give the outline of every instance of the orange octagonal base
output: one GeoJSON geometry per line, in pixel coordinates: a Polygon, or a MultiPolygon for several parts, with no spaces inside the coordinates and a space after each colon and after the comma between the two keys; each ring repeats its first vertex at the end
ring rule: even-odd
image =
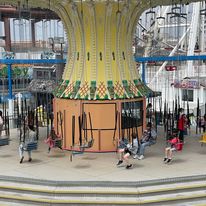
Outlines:
{"type": "Polygon", "coordinates": [[[116,151],[118,144],[118,140],[123,137],[131,139],[132,133],[138,133],[138,137],[141,137],[142,132],[145,125],[145,118],[146,120],[145,111],[145,98],[140,98],[120,100],[91,101],[85,100],[72,100],[56,98],[54,100],[54,123],[55,131],[61,135],[63,139],[63,148],[68,150],[73,149],[78,151],[80,147],[80,143],[82,140],[82,145],[86,145],[93,136],[94,142],[93,147],[85,149],[85,151],[96,152],[109,152],[116,151]]]}

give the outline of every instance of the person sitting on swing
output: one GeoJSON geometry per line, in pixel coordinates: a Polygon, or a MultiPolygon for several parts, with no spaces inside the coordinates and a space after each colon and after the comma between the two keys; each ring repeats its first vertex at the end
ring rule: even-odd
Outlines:
{"type": "Polygon", "coordinates": [[[169,164],[170,164],[172,160],[173,152],[179,150],[179,151],[182,150],[183,143],[180,141],[179,136],[178,138],[175,134],[171,139],[167,141],[167,145],[165,149],[165,156],[163,160],[164,163],[169,164]]]}
{"type": "Polygon", "coordinates": [[[123,162],[124,159],[126,163],[126,169],[128,169],[132,167],[132,164],[129,163],[129,158],[132,154],[136,154],[136,153],[138,149],[138,140],[137,135],[133,134],[132,135],[132,139],[133,145],[132,143],[130,144],[124,145],[124,148],[119,148],[118,150],[119,160],[117,164],[117,166],[121,165],[123,162]]]}
{"type": "MultiPolygon", "coordinates": [[[[51,148],[55,147],[55,141],[59,139],[61,139],[59,135],[55,133],[54,127],[52,127],[50,135],[45,141],[45,143],[47,143],[49,145],[48,150],[48,154],[50,152],[51,148]]],[[[61,146],[57,146],[61,149],[63,148],[61,146]]]]}
{"type": "Polygon", "coordinates": [[[145,147],[150,146],[156,143],[157,134],[154,128],[153,129],[152,124],[153,123],[149,122],[147,124],[147,130],[145,130],[141,139],[140,144],[141,142],[140,147],[138,153],[139,154],[137,154],[132,158],[136,159],[136,158],[140,160],[142,160],[144,157],[145,147]]]}
{"type": "MultiPolygon", "coordinates": [[[[25,128],[25,138],[26,136],[25,140],[20,143],[19,147],[20,163],[20,164],[22,163],[24,158],[23,153],[24,153],[24,149],[27,145],[29,143],[34,142],[35,138],[36,138],[36,134],[35,130],[33,126],[30,126],[26,125],[25,128]]],[[[28,151],[28,158],[29,156],[28,161],[31,162],[32,160],[31,155],[31,151],[28,150],[27,153],[28,151]]]]}

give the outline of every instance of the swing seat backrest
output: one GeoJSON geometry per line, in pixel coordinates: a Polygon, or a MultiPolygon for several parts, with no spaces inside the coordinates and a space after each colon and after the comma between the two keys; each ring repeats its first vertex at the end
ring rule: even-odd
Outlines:
{"type": "Polygon", "coordinates": [[[175,146],[176,150],[178,151],[182,151],[183,149],[183,143],[182,142],[178,142],[175,146]]]}
{"type": "Polygon", "coordinates": [[[37,150],[37,142],[29,142],[24,149],[24,151],[30,151],[37,150]]]}
{"type": "Polygon", "coordinates": [[[62,139],[56,139],[54,142],[54,147],[61,147],[62,145],[62,139]]]}
{"type": "Polygon", "coordinates": [[[124,138],[120,141],[118,148],[121,148],[119,149],[125,148],[128,143],[129,145],[129,143],[128,139],[124,138]]]}
{"type": "Polygon", "coordinates": [[[88,143],[88,148],[91,148],[93,146],[94,140],[95,139],[91,139],[88,143]]]}
{"type": "Polygon", "coordinates": [[[91,140],[79,147],[84,148],[91,148],[93,146],[94,140],[95,139],[91,139],[91,140]]]}
{"type": "Polygon", "coordinates": [[[9,144],[9,138],[7,137],[5,138],[0,138],[0,146],[10,145],[9,144]]]}
{"type": "Polygon", "coordinates": [[[179,138],[177,137],[175,137],[167,141],[170,143],[173,144],[177,144],[179,142],[179,138]]]}
{"type": "Polygon", "coordinates": [[[138,151],[138,147],[135,146],[131,148],[130,151],[133,155],[136,155],[138,151]]]}

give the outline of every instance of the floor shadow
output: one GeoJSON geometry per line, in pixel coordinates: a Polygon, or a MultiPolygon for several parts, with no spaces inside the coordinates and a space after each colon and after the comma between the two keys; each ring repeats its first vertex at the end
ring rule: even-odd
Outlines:
{"type": "MultiPolygon", "coordinates": [[[[140,168],[145,166],[141,164],[138,164],[138,162],[136,163],[132,163],[131,161],[132,166],[131,170],[133,168],[140,168]]],[[[124,164],[118,165],[119,166],[116,165],[117,168],[125,168],[126,166],[125,162],[124,164]]]]}
{"type": "Polygon", "coordinates": [[[174,159],[173,161],[172,159],[172,164],[174,161],[175,164],[178,163],[176,164],[180,163],[184,163],[188,161],[187,160],[179,159],[174,159]]]}
{"type": "Polygon", "coordinates": [[[31,163],[30,161],[29,163],[27,159],[24,159],[23,164],[26,163],[30,164],[34,164],[44,162],[40,159],[32,159],[31,163]]]}
{"type": "Polygon", "coordinates": [[[0,155],[0,158],[5,158],[12,157],[12,155],[8,155],[10,154],[6,155],[0,155]]]}
{"type": "Polygon", "coordinates": [[[80,164],[82,165],[78,164],[78,165],[73,166],[78,169],[87,169],[91,167],[89,164],[80,164]]]}
{"type": "Polygon", "coordinates": [[[140,168],[144,167],[144,165],[136,163],[134,164],[133,164],[132,168],[140,168]]]}
{"type": "Polygon", "coordinates": [[[42,151],[36,150],[35,150],[31,152],[38,153],[42,153],[42,151]]]}
{"type": "Polygon", "coordinates": [[[155,152],[149,152],[151,153],[146,153],[145,156],[147,158],[151,157],[155,157],[159,156],[159,154],[155,152]]]}
{"type": "Polygon", "coordinates": [[[64,157],[66,155],[63,153],[59,153],[55,154],[49,154],[48,157],[51,158],[55,158],[64,157]]]}
{"type": "Polygon", "coordinates": [[[85,156],[81,158],[87,160],[93,160],[98,158],[95,156],[85,156]]]}

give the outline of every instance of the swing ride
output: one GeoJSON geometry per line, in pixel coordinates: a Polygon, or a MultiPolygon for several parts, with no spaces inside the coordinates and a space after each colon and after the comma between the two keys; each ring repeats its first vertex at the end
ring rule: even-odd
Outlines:
{"type": "MultiPolygon", "coordinates": [[[[28,3],[29,7],[34,7],[49,8],[57,13],[64,23],[68,38],[69,43],[68,60],[61,82],[54,92],[55,98],[53,103],[54,109],[54,123],[55,131],[62,137],[61,146],[65,149],[71,150],[76,144],[83,150],[101,152],[115,151],[117,147],[115,139],[123,137],[130,139],[133,131],[140,136],[145,127],[146,117],[146,101],[145,97],[150,97],[148,102],[153,101],[155,118],[156,116],[156,100],[151,99],[155,94],[145,83],[144,79],[141,81],[134,62],[131,48],[133,36],[138,18],[144,10],[149,9],[146,13],[146,21],[150,21],[148,25],[152,28],[156,28],[155,20],[164,22],[169,20],[178,22],[185,21],[187,25],[187,16],[185,11],[182,11],[182,7],[176,4],[181,2],[165,0],[164,2],[156,1],[151,1],[147,2],[143,0],[139,2],[131,0],[132,1],[74,1],[63,2],[51,1],[47,2],[38,1],[28,3]],[[154,7],[160,4],[165,5],[173,4],[170,11],[157,17],[154,7]],[[91,131],[91,140],[87,139],[87,131],[91,131]],[[87,125],[87,116],[91,122],[87,125]],[[84,135],[82,140],[82,130],[84,135]],[[135,123],[132,119],[136,119],[135,123]],[[100,27],[98,25],[105,25],[100,27]]],[[[180,101],[178,103],[179,93],[176,98],[176,104],[172,110],[165,99],[161,103],[164,107],[164,116],[173,118],[178,115],[178,108],[180,108],[180,101]]],[[[179,47],[180,43],[183,51],[183,36],[172,50],[171,56],[180,52],[179,47]]],[[[10,1],[6,2],[17,6],[18,1],[10,1]]],[[[166,127],[175,128],[174,123],[172,120],[171,125],[166,127]]],[[[182,0],[181,4],[197,1],[186,1],[182,0]]],[[[170,94],[165,91],[165,96],[170,94]]],[[[147,54],[152,53],[148,49],[147,54]]],[[[189,104],[187,104],[187,110],[189,110],[189,104]]],[[[189,30],[186,25],[185,31],[189,30]]],[[[152,45],[152,41],[147,44],[152,45]]],[[[162,107],[160,114],[162,116],[162,107]]]]}

